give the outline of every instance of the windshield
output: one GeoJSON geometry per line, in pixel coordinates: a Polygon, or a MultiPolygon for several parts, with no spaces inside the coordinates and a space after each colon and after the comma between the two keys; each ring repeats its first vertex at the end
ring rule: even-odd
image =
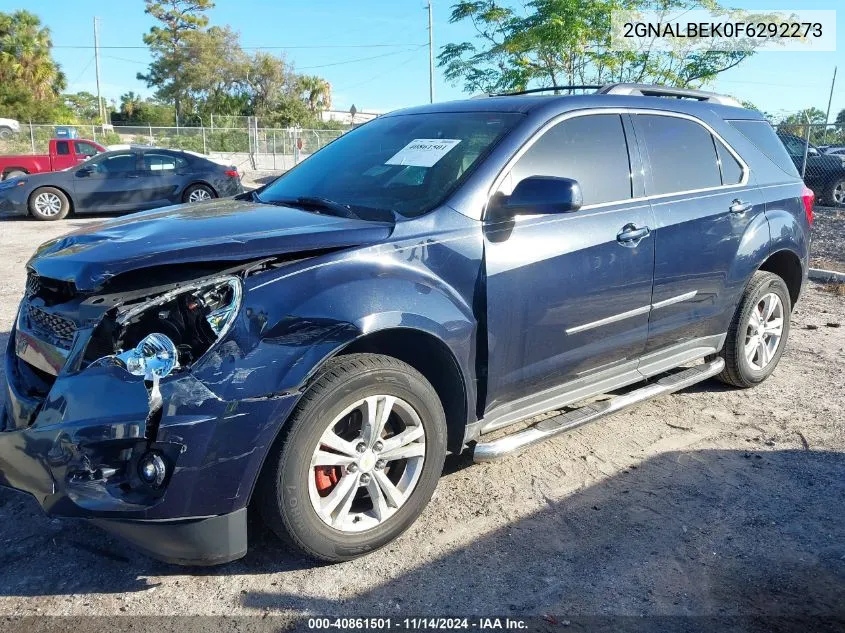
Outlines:
{"type": "Polygon", "coordinates": [[[394,211],[406,216],[420,215],[441,203],[486,155],[501,138],[514,127],[522,115],[515,113],[482,112],[430,113],[389,116],[377,119],[346,134],[310,157],[259,192],[255,198],[261,203],[292,203],[298,199],[320,200],[347,206],[361,217],[368,217],[367,210],[376,211],[383,219],[385,211],[394,211]]]}

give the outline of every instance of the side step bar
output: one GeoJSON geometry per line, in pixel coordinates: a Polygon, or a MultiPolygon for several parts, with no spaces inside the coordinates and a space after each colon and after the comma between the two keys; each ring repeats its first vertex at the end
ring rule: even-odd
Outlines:
{"type": "Polygon", "coordinates": [[[476,462],[485,462],[497,460],[521,449],[605,416],[650,399],[680,390],[719,374],[724,369],[724,360],[720,357],[715,360],[665,376],[654,383],[608,400],[589,404],[574,410],[543,420],[532,426],[496,440],[476,443],[472,459],[476,462]]]}

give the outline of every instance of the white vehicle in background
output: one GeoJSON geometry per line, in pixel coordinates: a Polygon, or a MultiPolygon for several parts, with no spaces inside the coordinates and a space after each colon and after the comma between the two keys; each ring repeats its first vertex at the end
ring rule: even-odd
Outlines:
{"type": "Polygon", "coordinates": [[[20,124],[17,120],[4,118],[0,118],[0,139],[6,139],[13,135],[20,133],[20,124]]]}

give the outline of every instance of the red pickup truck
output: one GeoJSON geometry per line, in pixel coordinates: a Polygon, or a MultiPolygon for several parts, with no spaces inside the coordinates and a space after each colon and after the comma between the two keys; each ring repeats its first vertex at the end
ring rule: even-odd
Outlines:
{"type": "Polygon", "coordinates": [[[91,156],[106,151],[104,147],[94,141],[79,139],[50,139],[49,144],[49,153],[42,155],[20,155],[0,156],[0,174],[3,180],[28,174],[57,171],[74,166],[84,161],[91,156]]]}

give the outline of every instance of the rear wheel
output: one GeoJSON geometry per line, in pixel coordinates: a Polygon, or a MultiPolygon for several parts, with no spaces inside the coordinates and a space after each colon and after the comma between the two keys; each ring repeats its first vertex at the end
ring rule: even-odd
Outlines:
{"type": "Polygon", "coordinates": [[[209,186],[201,184],[195,184],[187,187],[183,195],[183,201],[187,203],[203,202],[216,197],[214,190],[209,186]]]}
{"type": "Polygon", "coordinates": [[[329,561],[350,560],[386,545],[410,526],[422,511],[434,491],[444,463],[446,447],[446,422],[441,403],[431,384],[411,366],[391,357],[372,354],[354,354],[333,359],[317,376],[286,425],[285,432],[269,455],[257,492],[263,519],[282,539],[313,558],[329,561]]]}
{"type": "Polygon", "coordinates": [[[4,180],[7,180],[13,178],[24,176],[26,175],[26,171],[14,169],[9,171],[4,174],[4,180]]]}
{"type": "Polygon", "coordinates": [[[782,278],[770,272],[758,271],[754,275],[745,290],[730,327],[725,345],[720,355],[725,359],[725,368],[718,377],[721,381],[742,388],[752,387],[764,381],[774,370],[782,355],[790,329],[791,301],[788,289],[782,278]]]}
{"type": "Polygon", "coordinates": [[[6,126],[2,126],[0,129],[0,139],[4,140],[10,138],[14,133],[11,127],[6,126]]]}
{"type": "Polygon", "coordinates": [[[831,206],[841,207],[845,205],[845,178],[842,178],[829,183],[824,194],[824,199],[825,203],[831,206]]]}
{"type": "Polygon", "coordinates": [[[32,216],[39,220],[46,221],[60,220],[67,216],[70,210],[70,201],[64,192],[56,188],[50,187],[42,187],[33,192],[29,200],[29,210],[32,216]]]}

